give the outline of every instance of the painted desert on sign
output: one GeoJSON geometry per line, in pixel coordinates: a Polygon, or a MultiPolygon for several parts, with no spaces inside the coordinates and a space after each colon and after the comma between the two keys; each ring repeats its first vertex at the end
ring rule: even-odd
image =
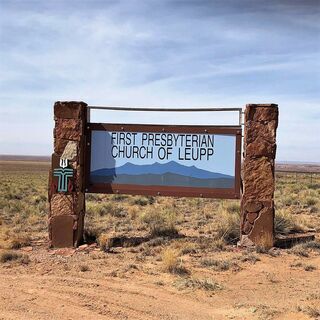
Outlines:
{"type": "Polygon", "coordinates": [[[8,157],[0,163],[0,319],[167,319],[291,319],[318,319],[320,314],[320,174],[277,172],[275,197],[276,205],[275,227],[278,238],[292,234],[299,235],[311,235],[308,242],[292,244],[286,248],[275,247],[270,250],[262,246],[252,250],[238,248],[240,210],[238,201],[189,198],[151,197],[118,195],[87,194],[87,211],[85,229],[85,243],[77,249],[49,249],[48,244],[47,219],[48,215],[47,192],[49,162],[45,159],[8,157]]]}

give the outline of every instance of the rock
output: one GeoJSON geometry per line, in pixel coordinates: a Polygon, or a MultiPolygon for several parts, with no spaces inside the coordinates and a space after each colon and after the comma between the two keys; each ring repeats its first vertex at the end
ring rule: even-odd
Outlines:
{"type": "Polygon", "coordinates": [[[243,172],[244,180],[243,178],[244,192],[244,196],[259,200],[269,200],[273,199],[274,189],[274,176],[273,172],[274,168],[270,161],[265,157],[255,159],[245,159],[243,167],[243,172]]]}
{"type": "Polygon", "coordinates": [[[250,201],[251,200],[245,201],[244,199],[244,210],[248,212],[258,212],[263,206],[261,202],[252,200],[250,201]]]}
{"type": "Polygon", "coordinates": [[[254,243],[249,239],[247,235],[241,235],[241,239],[240,240],[237,244],[238,247],[254,247],[254,243]]]}
{"type": "Polygon", "coordinates": [[[66,159],[71,161],[75,159],[77,155],[77,153],[78,143],[74,141],[68,141],[68,142],[65,148],[61,157],[62,159],[66,159]]]}
{"type": "Polygon", "coordinates": [[[264,104],[266,105],[260,104],[261,105],[253,104],[248,104],[245,111],[246,119],[254,121],[265,121],[278,120],[278,113],[279,115],[278,106],[275,104],[264,104]]]}
{"type": "Polygon", "coordinates": [[[246,216],[247,221],[249,221],[252,225],[258,216],[258,213],[256,212],[248,212],[246,216]]]}
{"type": "Polygon", "coordinates": [[[59,156],[59,160],[61,155],[62,155],[65,148],[69,141],[70,140],[63,139],[59,139],[55,138],[54,141],[54,152],[59,156]]]}
{"type": "Polygon", "coordinates": [[[73,239],[73,235],[74,231],[73,228],[74,220],[72,216],[70,215],[62,215],[58,216],[54,216],[49,219],[49,225],[51,244],[53,247],[60,248],[73,247],[74,242],[73,239]]]}
{"type": "Polygon", "coordinates": [[[71,140],[80,141],[81,137],[83,134],[83,130],[82,123],[80,120],[74,119],[62,119],[58,118],[55,122],[54,137],[57,139],[66,139],[71,140]]]}
{"type": "Polygon", "coordinates": [[[25,246],[27,247],[22,247],[21,250],[25,252],[29,252],[33,251],[33,247],[31,246],[25,246]]]}
{"type": "Polygon", "coordinates": [[[73,204],[72,206],[73,200],[72,195],[68,195],[57,193],[52,195],[51,200],[50,206],[51,208],[51,216],[69,215],[73,215],[73,204]]]}
{"type": "Polygon", "coordinates": [[[75,249],[71,248],[63,248],[55,250],[55,255],[59,255],[63,256],[68,257],[72,256],[76,251],[75,249]]]}
{"type": "Polygon", "coordinates": [[[87,249],[89,246],[88,244],[82,244],[84,245],[80,245],[77,249],[78,251],[82,251],[87,249]]]}
{"type": "Polygon", "coordinates": [[[242,230],[244,234],[249,234],[251,231],[253,227],[254,226],[250,223],[248,222],[250,221],[245,221],[244,225],[243,226],[242,230]]]}
{"type": "Polygon", "coordinates": [[[63,102],[59,101],[55,103],[54,108],[54,114],[55,118],[72,119],[79,119],[84,117],[84,110],[87,105],[86,103],[82,102],[77,102],[73,101],[63,102]]]}
{"type": "Polygon", "coordinates": [[[245,157],[258,157],[265,156],[271,158],[273,158],[276,152],[276,144],[274,143],[272,144],[262,139],[256,139],[256,140],[248,144],[245,151],[245,157]]]}
{"type": "Polygon", "coordinates": [[[255,223],[254,227],[251,232],[248,236],[256,245],[260,245],[264,247],[269,248],[273,247],[274,237],[273,233],[274,227],[274,208],[268,207],[264,207],[260,212],[259,216],[255,221],[255,223]]]}
{"type": "Polygon", "coordinates": [[[245,138],[247,142],[247,145],[257,140],[261,143],[268,142],[271,144],[275,144],[276,134],[276,129],[275,127],[276,123],[274,120],[266,124],[261,123],[252,121],[248,121],[245,126],[245,138]]]}

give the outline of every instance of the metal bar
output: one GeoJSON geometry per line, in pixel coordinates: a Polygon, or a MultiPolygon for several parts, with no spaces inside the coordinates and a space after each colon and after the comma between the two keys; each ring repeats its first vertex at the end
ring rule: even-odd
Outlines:
{"type": "Polygon", "coordinates": [[[91,111],[89,107],[87,107],[87,123],[90,123],[91,115],[91,111]]]}
{"type": "Polygon", "coordinates": [[[107,107],[101,106],[103,107],[95,106],[88,106],[87,109],[104,110],[125,111],[132,111],[163,112],[210,112],[215,111],[213,112],[225,111],[223,112],[233,111],[242,112],[242,108],[159,108],[133,107],[129,107],[113,106],[107,107]]]}
{"type": "Polygon", "coordinates": [[[160,132],[179,133],[192,133],[215,134],[241,134],[241,126],[206,126],[200,125],[196,126],[184,125],[161,125],[139,124],[118,124],[96,123],[91,123],[87,125],[88,130],[110,131],[141,132],[155,132],[162,133],[160,132]]]}

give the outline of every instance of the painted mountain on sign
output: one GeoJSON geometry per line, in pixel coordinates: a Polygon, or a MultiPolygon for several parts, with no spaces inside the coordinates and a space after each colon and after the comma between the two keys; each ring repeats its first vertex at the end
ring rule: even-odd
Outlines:
{"type": "Polygon", "coordinates": [[[91,183],[104,183],[127,184],[162,186],[177,186],[192,187],[215,188],[234,188],[234,177],[232,176],[200,169],[194,166],[185,166],[171,160],[170,162],[162,164],[157,162],[149,165],[136,165],[131,163],[127,163],[122,166],[115,168],[108,168],[92,171],[90,177],[91,183]]]}

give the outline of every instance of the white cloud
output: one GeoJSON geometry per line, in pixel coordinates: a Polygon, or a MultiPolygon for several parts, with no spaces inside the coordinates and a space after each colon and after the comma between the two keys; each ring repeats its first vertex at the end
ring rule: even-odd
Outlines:
{"type": "MultiPolygon", "coordinates": [[[[0,97],[2,102],[0,108],[0,153],[50,153],[52,149],[52,105],[55,100],[84,100],[92,105],[165,106],[179,107],[206,106],[241,107],[250,102],[274,102],[280,105],[281,119],[279,129],[279,159],[317,161],[320,156],[320,150],[310,149],[320,142],[315,134],[319,121],[318,107],[320,78],[316,71],[319,66],[319,45],[316,40],[319,35],[319,24],[316,11],[311,9],[295,10],[280,6],[266,6],[266,12],[259,7],[247,10],[228,5],[224,7],[213,0],[208,7],[160,1],[145,2],[123,1],[108,4],[82,1],[83,7],[79,9],[60,1],[57,6],[51,5],[50,10],[38,2],[33,2],[27,7],[22,5],[8,6],[1,2],[0,21],[0,97]]],[[[199,122],[207,121],[208,115],[198,115],[199,122]]],[[[124,115],[121,119],[131,121],[132,116],[124,115]]],[[[191,121],[190,115],[183,121],[191,121]]],[[[117,118],[110,113],[112,119],[117,118]]]]}

